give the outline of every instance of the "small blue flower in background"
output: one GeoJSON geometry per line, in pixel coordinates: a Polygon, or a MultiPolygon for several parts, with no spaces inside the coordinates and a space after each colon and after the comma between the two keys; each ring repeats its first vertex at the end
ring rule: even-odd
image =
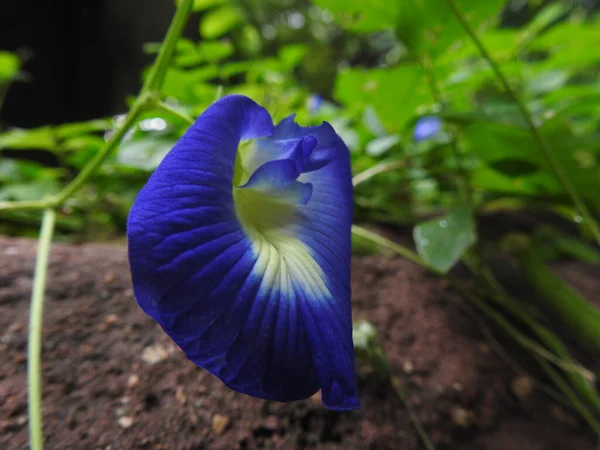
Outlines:
{"type": "Polygon", "coordinates": [[[309,112],[313,115],[316,115],[320,110],[324,102],[324,98],[318,94],[317,95],[316,93],[311,95],[308,99],[308,108],[309,112]]]}
{"type": "Polygon", "coordinates": [[[422,116],[417,122],[414,129],[413,137],[416,142],[431,138],[440,132],[442,127],[442,122],[440,118],[436,116],[422,116]]]}
{"type": "Polygon", "coordinates": [[[322,389],[322,402],[331,409],[346,410],[359,408],[354,369],[350,296],[351,223],[353,206],[349,150],[327,122],[315,127],[297,126],[292,115],[274,127],[268,111],[244,96],[226,96],[211,106],[200,116],[160,164],[138,196],[128,219],[129,256],[135,295],[140,307],[157,322],[193,362],[215,375],[233,389],[255,397],[279,401],[291,401],[306,398],[322,389]]]}

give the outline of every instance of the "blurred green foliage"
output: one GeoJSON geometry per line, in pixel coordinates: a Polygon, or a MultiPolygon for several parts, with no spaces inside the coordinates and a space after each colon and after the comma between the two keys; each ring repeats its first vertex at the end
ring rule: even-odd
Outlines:
{"type": "MultiPolygon", "coordinates": [[[[200,17],[196,38],[180,40],[163,89],[167,102],[184,113],[196,117],[220,92],[246,94],[267,107],[278,120],[294,112],[302,124],[330,121],[351,149],[354,173],[358,174],[382,163],[401,163],[361,182],[356,188],[356,220],[411,225],[465,206],[464,189],[469,189],[472,212],[500,209],[547,209],[576,222],[581,221],[538,148],[518,111],[443,0],[313,0],[195,0],[194,10],[200,17]],[[443,119],[442,132],[416,143],[411,132],[420,117],[433,114],[443,119]],[[315,93],[325,99],[314,109],[315,93]]],[[[458,5],[531,111],[568,176],[595,214],[600,214],[599,123],[600,119],[598,70],[600,59],[599,20],[572,2],[531,2],[523,26],[511,27],[502,22],[511,5],[502,0],[459,0],[458,5]]],[[[130,133],[96,178],[68,203],[68,214],[81,218],[82,229],[72,231],[84,240],[121,236],[130,204],[147,177],[186,128],[185,122],[165,113],[146,114],[134,132],[130,133]]],[[[0,149],[11,149],[11,157],[0,158],[0,198],[6,200],[37,199],[51,193],[78,171],[99,150],[119,116],[82,123],[26,130],[9,129],[0,134],[0,149]],[[52,167],[13,157],[19,148],[51,151],[58,162],[52,167]]],[[[20,77],[18,57],[0,51],[0,93],[20,77]]],[[[158,52],[159,43],[148,43],[143,50],[150,54],[158,52]]],[[[451,251],[444,256],[450,261],[456,260],[451,251]]]]}

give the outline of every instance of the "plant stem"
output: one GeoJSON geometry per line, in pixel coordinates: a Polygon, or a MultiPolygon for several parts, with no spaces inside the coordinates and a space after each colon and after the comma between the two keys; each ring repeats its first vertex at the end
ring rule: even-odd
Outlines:
{"type": "Polygon", "coordinates": [[[162,111],[180,119],[190,125],[194,123],[193,119],[184,113],[178,110],[163,102],[159,102],[155,105],[155,109],[162,111]]]}
{"type": "Polygon", "coordinates": [[[191,12],[194,0],[179,0],[176,11],[160,49],[159,53],[141,90],[140,95],[152,92],[160,91],[169,65],[176,47],[177,41],[181,35],[191,12]]]}
{"type": "Polygon", "coordinates": [[[44,297],[48,265],[48,260],[56,217],[55,211],[51,209],[46,209],[43,216],[37,254],[33,287],[32,292],[28,343],[28,403],[30,446],[31,450],[43,450],[43,438],[41,396],[41,366],[42,332],[44,297]]]}
{"type": "Polygon", "coordinates": [[[22,201],[14,202],[4,201],[0,201],[0,210],[4,211],[7,210],[42,210],[52,205],[46,200],[34,200],[32,201],[22,201]]]}
{"type": "Polygon", "coordinates": [[[434,445],[415,414],[409,404],[403,389],[400,379],[396,376],[390,375],[390,382],[394,391],[404,405],[410,420],[412,423],[423,443],[424,447],[428,450],[436,450],[434,445]]]}
{"type": "Polygon", "coordinates": [[[455,0],[445,0],[447,4],[463,28],[475,45],[482,56],[486,61],[502,85],[507,94],[511,97],[519,109],[539,148],[555,175],[557,179],[570,197],[579,213],[590,228],[598,244],[600,245],[600,227],[590,212],[588,208],[555,157],[540,129],[536,125],[533,118],[524,101],[520,99],[517,93],[510,85],[507,78],[494,59],[485,47],[457,5],[455,0]]]}
{"type": "Polygon", "coordinates": [[[536,359],[551,379],[569,400],[574,407],[594,431],[599,438],[600,436],[600,425],[593,414],[580,399],[577,395],[561,375],[545,360],[542,357],[536,356],[536,359]]]}
{"type": "MultiPolygon", "coordinates": [[[[457,283],[452,283],[463,295],[468,300],[504,329],[521,345],[526,349],[530,350],[535,358],[551,379],[569,400],[572,405],[596,433],[600,438],[600,425],[594,416],[578,397],[573,390],[547,361],[546,351],[539,352],[540,347],[530,339],[525,336],[509,323],[508,320],[482,300],[478,296],[457,283]]],[[[567,373],[567,377],[572,374],[581,375],[574,367],[569,370],[561,365],[558,366],[567,373]]],[[[556,363],[553,357],[552,362],[556,363]]],[[[580,386],[574,386],[579,389],[580,386]]]]}
{"type": "Polygon", "coordinates": [[[135,102],[133,106],[128,113],[122,125],[118,127],[109,139],[106,144],[86,165],[71,182],[60,191],[55,197],[51,197],[48,201],[51,207],[59,207],[70,197],[81,188],[81,187],[96,171],[119,144],[124,136],[135,124],[139,116],[148,106],[152,101],[153,97],[148,95],[141,95],[135,102]]]}
{"type": "MultiPolygon", "coordinates": [[[[560,360],[572,366],[578,365],[571,357],[566,347],[559,338],[553,332],[543,325],[539,323],[529,314],[519,302],[515,301],[508,295],[495,277],[493,273],[487,265],[481,264],[474,265],[472,261],[465,260],[465,264],[474,275],[480,277],[487,285],[490,289],[492,293],[489,298],[525,324],[552,353],[560,360]]],[[[589,381],[580,371],[566,371],[566,374],[573,386],[578,392],[594,409],[596,413],[600,413],[600,398],[589,381]]],[[[537,354],[544,356],[541,352],[537,354]]]]}
{"type": "MultiPolygon", "coordinates": [[[[459,180],[458,187],[462,198],[466,205],[472,204],[472,194],[469,180],[469,176],[464,166],[461,154],[458,146],[456,132],[453,126],[450,132],[450,145],[459,176],[459,180]]],[[[444,105],[444,100],[436,80],[433,64],[429,56],[425,56],[417,58],[424,72],[427,83],[434,101],[439,104],[443,109],[444,105]]]]}
{"type": "Polygon", "coordinates": [[[177,41],[190,14],[193,0],[182,0],[179,4],[158,56],[153,65],[150,73],[122,125],[118,127],[114,133],[99,152],[65,188],[55,196],[34,202],[0,204],[0,209],[45,209],[42,221],[32,291],[28,349],[28,399],[30,444],[31,450],[43,450],[43,436],[41,402],[41,360],[43,305],[49,254],[56,216],[54,208],[59,207],[89,179],[118,145],[127,132],[133,127],[143,111],[154,106],[158,100],[161,87],[177,41]]]}
{"type": "Polygon", "coordinates": [[[357,225],[352,225],[351,232],[357,236],[364,238],[372,242],[395,252],[418,265],[419,265],[438,274],[442,275],[442,273],[426,264],[416,253],[403,246],[385,238],[364,228],[357,225]]]}
{"type": "Polygon", "coordinates": [[[388,162],[382,162],[375,165],[361,172],[352,178],[352,183],[354,187],[361,183],[381,173],[404,168],[405,164],[404,161],[390,161],[388,162]]]}

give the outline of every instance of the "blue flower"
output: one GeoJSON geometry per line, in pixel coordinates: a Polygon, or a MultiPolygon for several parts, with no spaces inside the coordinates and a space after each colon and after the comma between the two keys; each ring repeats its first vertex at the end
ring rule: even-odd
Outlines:
{"type": "Polygon", "coordinates": [[[430,138],[434,136],[440,132],[442,127],[442,122],[440,118],[436,116],[422,116],[417,122],[414,129],[413,137],[416,142],[421,141],[430,138]]]}
{"type": "Polygon", "coordinates": [[[311,95],[308,99],[308,107],[309,111],[312,115],[316,115],[320,110],[324,102],[324,98],[318,94],[317,95],[316,93],[311,95]]]}
{"type": "Polygon", "coordinates": [[[158,323],[193,362],[220,378],[230,388],[265,400],[290,401],[306,398],[321,389],[323,403],[331,409],[346,410],[359,408],[354,368],[350,298],[350,277],[352,193],[349,151],[328,123],[313,127],[297,126],[292,115],[274,127],[268,111],[244,96],[226,96],[211,106],[199,117],[161,163],[137,197],[128,220],[129,256],[135,295],[140,307],[158,323]]]}

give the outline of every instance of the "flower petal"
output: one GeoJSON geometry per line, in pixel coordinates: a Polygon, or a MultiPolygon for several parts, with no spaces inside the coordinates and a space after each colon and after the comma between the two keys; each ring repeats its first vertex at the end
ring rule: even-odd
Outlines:
{"type": "Polygon", "coordinates": [[[313,184],[313,194],[307,205],[302,207],[302,216],[293,226],[293,233],[309,250],[310,255],[322,270],[321,276],[325,283],[325,289],[302,289],[304,301],[300,302],[315,358],[315,362],[320,379],[324,404],[333,409],[352,409],[360,407],[355,385],[350,300],[350,289],[351,227],[353,206],[349,150],[328,123],[315,127],[302,127],[293,122],[293,117],[288,117],[275,127],[273,136],[266,141],[284,136],[288,138],[315,137],[318,143],[312,153],[314,158],[323,161],[333,158],[329,163],[317,170],[300,175],[299,180],[313,184]]]}
{"type": "Polygon", "coordinates": [[[135,295],[140,307],[156,320],[192,361],[219,377],[232,388],[260,398],[288,401],[309,397],[321,387],[325,406],[336,409],[351,409],[359,407],[355,383],[351,327],[349,277],[352,195],[348,150],[330,126],[302,128],[287,119],[275,129],[267,112],[251,100],[240,96],[229,96],[220,100],[205,111],[165,158],[140,193],[129,216],[128,227],[129,252],[135,295]],[[265,137],[253,146],[254,171],[242,189],[232,186],[240,140],[265,137]]]}

